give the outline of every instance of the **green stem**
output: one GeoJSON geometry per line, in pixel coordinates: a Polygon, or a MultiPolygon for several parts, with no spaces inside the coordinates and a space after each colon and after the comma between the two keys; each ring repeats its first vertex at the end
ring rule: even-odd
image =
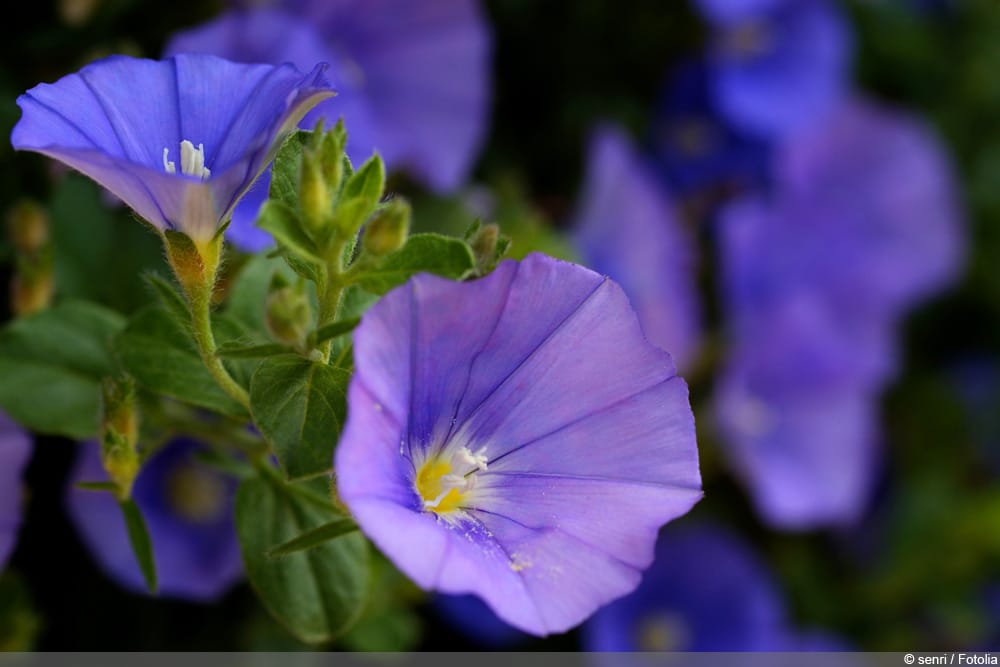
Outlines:
{"type": "Polygon", "coordinates": [[[249,397],[247,391],[234,380],[217,355],[217,347],[211,325],[211,302],[212,286],[209,282],[206,287],[189,295],[190,307],[194,335],[200,355],[205,366],[217,383],[226,393],[249,411],[249,397]]]}
{"type": "MultiPolygon", "coordinates": [[[[318,285],[319,309],[317,329],[335,321],[344,285],[343,280],[342,257],[344,253],[344,242],[334,242],[327,259],[327,264],[322,272],[320,285],[318,285]]],[[[321,343],[319,349],[324,363],[329,363],[332,349],[332,339],[321,343]]]]}

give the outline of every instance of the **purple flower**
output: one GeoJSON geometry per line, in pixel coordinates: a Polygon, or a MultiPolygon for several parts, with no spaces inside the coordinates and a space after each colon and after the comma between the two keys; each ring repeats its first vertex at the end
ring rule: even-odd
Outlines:
{"type": "Polygon", "coordinates": [[[777,158],[776,192],[771,211],[776,233],[786,240],[774,246],[772,258],[787,265],[795,254],[804,266],[795,270],[811,274],[810,281],[819,284],[839,302],[850,303],[865,302],[866,306],[896,312],[915,304],[953,281],[962,269],[964,244],[963,217],[957,194],[954,173],[947,154],[929,129],[917,120],[858,98],[845,102],[820,125],[787,143],[777,158]]]}
{"type": "Polygon", "coordinates": [[[696,285],[696,249],[666,193],[661,190],[625,136],[618,129],[606,126],[595,131],[590,142],[587,179],[584,184],[575,223],[577,244],[588,265],[615,280],[622,286],[637,312],[646,335],[652,343],[670,352],[680,368],[684,369],[693,360],[700,337],[700,310],[696,285]]]}
{"type": "MultiPolygon", "coordinates": [[[[343,116],[349,135],[348,154],[356,165],[377,149],[391,168],[402,168],[436,191],[452,191],[464,182],[484,137],[490,101],[490,32],[475,0],[458,0],[443,3],[424,0],[319,0],[283,3],[289,11],[262,8],[230,12],[209,23],[174,36],[165,53],[210,53],[241,62],[292,63],[305,70],[320,61],[331,63],[329,75],[339,95],[316,108],[300,125],[311,129],[321,116],[331,123],[343,116]]],[[[256,251],[270,244],[270,236],[252,226],[267,192],[267,180],[262,179],[235,213],[231,239],[244,249],[256,251]]]]}
{"type": "MultiPolygon", "coordinates": [[[[716,386],[716,416],[730,457],[738,474],[750,488],[758,512],[770,525],[791,530],[852,523],[860,518],[870,498],[879,457],[878,391],[868,387],[824,382],[824,378],[800,383],[784,382],[782,375],[805,374],[805,370],[794,369],[794,360],[773,369],[755,361],[753,346],[744,354],[733,355],[716,386]]],[[[770,353],[780,354],[779,343],[775,343],[770,353]]]]}
{"type": "Polygon", "coordinates": [[[2,571],[15,546],[17,535],[21,522],[22,501],[23,493],[21,477],[30,457],[32,443],[30,436],[5,415],[0,412],[0,571],[2,571]]]}
{"type": "MultiPolygon", "coordinates": [[[[134,485],[133,498],[144,516],[151,537],[161,596],[199,601],[211,601],[226,593],[242,576],[242,562],[233,521],[235,482],[198,462],[192,457],[200,445],[188,439],[174,439],[144,464],[134,485]]],[[[121,511],[111,494],[80,489],[75,483],[108,479],[100,462],[99,448],[94,442],[82,443],[66,496],[67,510],[81,537],[105,573],[125,588],[138,593],[146,593],[145,582],[131,548],[121,511]]]]}
{"type": "Polygon", "coordinates": [[[698,0],[701,11],[715,29],[709,53],[713,92],[722,113],[736,126],[761,137],[778,138],[806,127],[827,112],[845,92],[849,84],[849,71],[853,44],[850,31],[835,2],[826,0],[698,0]]]}
{"type": "Polygon", "coordinates": [[[710,80],[706,65],[701,62],[684,63],[671,77],[660,96],[652,134],[653,151],[657,166],[671,189],[679,195],[706,194],[713,196],[765,185],[769,179],[771,144],[733,127],[720,113],[710,90],[710,80]]]}
{"type": "Polygon", "coordinates": [[[451,594],[472,593],[482,598],[503,621],[536,635],[568,630],[604,604],[631,591],[652,559],[656,532],[661,525],[686,512],[701,496],[694,425],[685,382],[676,375],[669,355],[647,343],[623,292],[616,284],[584,268],[533,253],[522,262],[504,261],[487,277],[471,283],[457,283],[422,274],[386,295],[366,315],[354,335],[357,366],[349,391],[349,415],[335,459],[340,495],[364,531],[401,570],[422,587],[451,594]]]}
{"type": "Polygon", "coordinates": [[[832,113],[825,123],[789,141],[779,152],[771,197],[739,201],[724,209],[718,224],[719,256],[725,271],[721,289],[732,348],[716,392],[717,416],[739,474],[748,482],[763,518],[778,527],[805,528],[857,521],[868,500],[878,458],[877,398],[896,370],[895,327],[901,313],[954,278],[961,266],[963,238],[950,167],[936,142],[919,124],[856,100],[832,113]]]}
{"type": "Polygon", "coordinates": [[[482,600],[472,595],[436,595],[433,601],[433,609],[451,625],[467,636],[486,646],[493,648],[500,648],[525,641],[528,636],[499,619],[496,615],[482,600]]]}
{"type": "Polygon", "coordinates": [[[781,650],[787,632],[784,605],[780,592],[768,569],[737,536],[715,527],[672,526],[663,532],[656,546],[656,560],[635,592],[598,611],[584,627],[584,647],[591,651],[758,651],[781,650]]]}
{"type": "Polygon", "coordinates": [[[289,65],[241,65],[206,55],[181,55],[159,62],[116,55],[93,63],[53,84],[40,84],[17,99],[23,113],[11,136],[14,148],[39,152],[59,160],[99,182],[159,230],[178,229],[199,240],[209,239],[230,215],[237,202],[269,162],[286,132],[290,131],[312,105],[332,94],[319,66],[306,76],[289,65]]]}

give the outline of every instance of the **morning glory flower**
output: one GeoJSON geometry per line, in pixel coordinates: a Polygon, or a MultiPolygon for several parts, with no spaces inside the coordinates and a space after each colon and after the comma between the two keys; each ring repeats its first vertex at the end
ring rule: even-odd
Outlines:
{"type": "Polygon", "coordinates": [[[309,74],[303,74],[290,65],[241,65],[207,55],[180,55],[160,62],[117,55],[94,62],[52,84],[39,84],[17,99],[23,113],[10,138],[16,149],[40,152],[84,173],[112,192],[158,230],[179,230],[202,242],[212,237],[230,215],[235,205],[272,158],[283,138],[313,105],[332,94],[319,65],[309,74]]]}
{"type": "Polygon", "coordinates": [[[775,171],[775,193],[770,209],[774,233],[784,240],[774,245],[770,258],[785,265],[798,257],[800,277],[811,274],[810,280],[845,305],[864,301],[866,309],[902,312],[944,288],[957,278],[963,267],[965,232],[954,171],[949,158],[936,136],[919,120],[862,99],[850,99],[833,111],[825,122],[785,143],[777,157],[775,171]]]}
{"type": "Polygon", "coordinates": [[[23,490],[21,477],[30,457],[32,443],[30,436],[5,415],[0,412],[0,571],[2,571],[14,548],[21,521],[23,490]]]}
{"type": "Polygon", "coordinates": [[[672,192],[680,196],[702,195],[714,198],[765,185],[769,179],[771,143],[733,127],[720,112],[711,92],[709,70],[703,62],[696,61],[683,64],[670,76],[660,97],[653,123],[651,142],[656,165],[672,192]]]}
{"type": "Polygon", "coordinates": [[[589,266],[617,281],[626,292],[638,314],[644,332],[651,342],[670,352],[681,370],[692,361],[700,338],[700,311],[696,283],[697,272],[695,243],[683,227],[667,193],[662,190],[625,135],[616,128],[606,126],[595,130],[590,143],[587,172],[575,221],[575,239],[585,261],[589,266]]]}
{"type": "Polygon", "coordinates": [[[709,51],[713,94],[722,112],[736,127],[765,138],[779,138],[807,127],[827,112],[848,89],[853,40],[846,22],[834,0],[699,0],[698,7],[714,29],[709,51]]]}
{"type": "Polygon", "coordinates": [[[773,526],[803,528],[855,522],[865,509],[879,458],[877,397],[896,371],[896,325],[906,310],[955,279],[962,266],[963,232],[951,168],[937,142],[920,123],[859,100],[852,100],[831,113],[824,123],[784,143],[778,152],[771,195],[743,198],[722,209],[717,226],[723,305],[732,347],[717,386],[716,407],[721,429],[739,475],[748,482],[761,515],[773,526]]]}
{"type": "Polygon", "coordinates": [[[854,523],[861,517],[870,497],[879,460],[878,395],[896,368],[896,347],[891,322],[853,313],[840,314],[820,295],[800,289],[775,302],[748,302],[730,310],[729,335],[732,343],[716,386],[715,412],[724,444],[737,474],[748,485],[761,518],[773,526],[790,530],[854,523]]]}
{"type": "Polygon", "coordinates": [[[496,649],[524,642],[529,636],[499,619],[481,599],[472,595],[436,595],[433,601],[433,608],[437,615],[441,617],[451,626],[466,636],[485,646],[496,649]]]}
{"type": "Polygon", "coordinates": [[[633,590],[652,558],[658,527],[688,511],[701,495],[694,425],[685,382],[677,376],[670,356],[647,342],[624,293],[615,283],[582,267],[534,253],[521,262],[504,261],[486,278],[461,284],[422,273],[386,295],[366,313],[354,335],[356,368],[349,390],[349,415],[334,459],[339,493],[362,529],[399,568],[424,589],[480,596],[503,621],[534,635],[562,632],[576,625],[602,605],[633,590]]]}
{"type": "MultiPolygon", "coordinates": [[[[330,125],[343,116],[348,133],[347,155],[358,165],[377,149],[390,169],[403,169],[436,192],[452,191],[464,183],[485,134],[491,93],[489,70],[491,42],[487,24],[474,0],[442,3],[424,0],[286,2],[282,6],[231,11],[206,24],[175,35],[166,48],[166,53],[210,53],[239,62],[292,63],[305,70],[322,61],[330,64],[328,76],[338,93],[336,98],[316,107],[300,124],[310,130],[322,116],[330,125]]],[[[231,239],[244,250],[257,251],[271,244],[270,236],[252,225],[267,194],[268,178],[262,178],[234,213],[231,239]]]]}
{"type": "Polygon", "coordinates": [[[598,611],[584,626],[584,648],[590,651],[765,651],[782,650],[787,631],[784,604],[780,591],[767,567],[741,539],[718,527],[682,525],[664,530],[656,546],[656,560],[635,592],[598,611]]]}
{"type": "MultiPolygon", "coordinates": [[[[233,520],[235,483],[218,472],[199,463],[193,457],[200,445],[192,440],[180,438],[168,443],[144,464],[133,486],[133,498],[144,516],[152,541],[160,595],[195,601],[211,601],[220,597],[242,578],[242,562],[233,520]]],[[[145,582],[131,548],[125,524],[116,500],[111,494],[78,488],[75,483],[107,480],[96,443],[82,443],[71,477],[66,499],[67,511],[81,538],[105,574],[127,589],[139,593],[147,593],[145,582]]]]}

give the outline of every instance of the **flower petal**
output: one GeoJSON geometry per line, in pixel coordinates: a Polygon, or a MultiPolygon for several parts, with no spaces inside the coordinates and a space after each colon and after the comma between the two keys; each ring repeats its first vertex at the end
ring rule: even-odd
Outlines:
{"type": "Polygon", "coordinates": [[[588,160],[588,172],[575,222],[577,243],[588,264],[598,272],[608,275],[622,286],[638,313],[645,333],[652,343],[670,352],[681,369],[694,358],[700,334],[700,312],[695,282],[697,274],[693,242],[682,227],[670,201],[648,172],[626,137],[617,127],[605,126],[597,129],[591,139],[588,160]]]}
{"type": "Polygon", "coordinates": [[[670,357],[647,343],[621,289],[591,271],[539,255],[530,255],[522,263],[504,262],[486,279],[460,284],[421,274],[385,296],[365,316],[354,334],[358,363],[349,394],[349,416],[336,455],[338,491],[367,535],[406,573],[424,588],[479,595],[504,621],[533,634],[565,631],[608,601],[631,590],[650,561],[657,527],[688,510],[701,495],[691,411],[684,382],[675,376],[670,357]],[[444,518],[426,509],[415,485],[417,463],[460,445],[485,453],[490,468],[480,471],[462,509],[444,518]]]}
{"type": "Polygon", "coordinates": [[[30,436],[2,413],[0,413],[0,571],[1,573],[16,543],[17,533],[21,523],[21,514],[23,491],[21,475],[31,455],[32,443],[30,436]]]}

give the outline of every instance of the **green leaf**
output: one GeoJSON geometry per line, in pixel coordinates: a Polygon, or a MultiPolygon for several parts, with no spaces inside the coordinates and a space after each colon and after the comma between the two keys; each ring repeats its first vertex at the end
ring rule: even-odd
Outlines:
{"type": "Polygon", "coordinates": [[[258,359],[290,352],[288,347],[278,344],[267,344],[251,345],[247,346],[235,343],[226,343],[218,347],[217,352],[217,356],[225,358],[240,359],[258,359]]]}
{"type": "Polygon", "coordinates": [[[356,532],[277,560],[266,557],[267,551],[332,521],[337,515],[290,492],[280,480],[270,477],[246,480],[240,485],[236,500],[236,525],[248,578],[265,606],[275,618],[299,639],[310,644],[322,644],[330,641],[349,628],[363,609],[369,582],[367,543],[360,533],[356,532]]]}
{"type": "Polygon", "coordinates": [[[353,234],[374,211],[383,193],[385,184],[385,167],[381,158],[376,152],[361,167],[347,178],[340,197],[335,214],[338,226],[345,234],[353,234]]]}
{"type": "Polygon", "coordinates": [[[171,283],[154,273],[147,273],[142,276],[146,283],[159,299],[163,306],[177,322],[187,324],[190,320],[190,315],[187,303],[183,295],[171,283]]]}
{"type": "Polygon", "coordinates": [[[296,281],[295,274],[281,257],[267,257],[263,255],[258,255],[251,258],[241,269],[228,293],[224,311],[226,317],[237,320],[245,329],[260,333],[266,340],[268,336],[264,318],[264,305],[268,295],[273,276],[277,273],[291,285],[296,281]]]}
{"type": "Polygon", "coordinates": [[[268,551],[266,556],[273,559],[284,557],[291,554],[312,549],[329,541],[351,533],[358,530],[358,526],[352,519],[344,517],[336,519],[309,531],[287,542],[268,551]]]}
{"type": "Polygon", "coordinates": [[[144,520],[138,507],[132,499],[127,499],[119,502],[126,525],[131,546],[141,570],[149,592],[155,594],[157,590],[157,580],[154,556],[150,537],[144,520]]]}
{"type": "Polygon", "coordinates": [[[299,130],[290,135],[279,150],[274,161],[268,199],[280,202],[294,210],[298,207],[298,192],[299,166],[303,149],[311,140],[311,132],[299,130]]]}
{"type": "Polygon", "coordinates": [[[132,312],[149,302],[148,293],[140,281],[134,278],[148,269],[164,274],[168,272],[160,239],[148,226],[139,221],[123,207],[115,211],[102,201],[101,188],[82,176],[70,174],[57,190],[51,203],[51,231],[54,254],[56,293],[65,298],[84,299],[101,303],[125,312],[132,312]]]}
{"type": "Polygon", "coordinates": [[[402,248],[397,251],[385,256],[370,266],[359,269],[355,282],[370,292],[382,294],[403,283],[416,273],[427,272],[454,279],[462,279],[475,268],[475,259],[467,243],[459,239],[435,234],[418,234],[410,237],[402,248]]]}
{"type": "Polygon", "coordinates": [[[314,342],[318,344],[330,339],[335,338],[350,332],[359,324],[361,318],[355,317],[344,320],[339,320],[318,329],[314,334],[314,342]]]}
{"type": "MultiPolygon", "coordinates": [[[[133,316],[116,341],[116,347],[123,364],[136,381],[151,391],[241,419],[247,418],[246,410],[221,389],[204,366],[189,330],[180,326],[161,306],[150,306],[133,316]]],[[[239,339],[245,335],[241,327],[226,317],[216,317],[213,322],[217,341],[223,343],[239,339]]],[[[245,385],[251,371],[246,362],[226,365],[236,380],[245,385]]]]}
{"type": "Polygon", "coordinates": [[[117,373],[111,352],[111,342],[124,325],[124,319],[119,314],[89,302],[67,301],[30,317],[9,322],[0,332],[0,408],[23,426],[40,433],[61,435],[76,439],[93,438],[98,430],[99,384],[102,378],[117,373]]]}
{"type": "Polygon", "coordinates": [[[291,207],[279,201],[269,200],[264,204],[257,221],[257,226],[271,234],[283,248],[304,260],[322,265],[323,261],[319,256],[319,251],[313,241],[307,234],[299,217],[291,207]]]}
{"type": "Polygon", "coordinates": [[[346,415],[346,389],[351,375],[342,369],[311,361],[295,354],[285,354],[269,358],[262,362],[253,376],[250,385],[250,404],[255,423],[271,444],[287,477],[292,480],[325,474],[331,470],[333,452],[346,415]]]}

